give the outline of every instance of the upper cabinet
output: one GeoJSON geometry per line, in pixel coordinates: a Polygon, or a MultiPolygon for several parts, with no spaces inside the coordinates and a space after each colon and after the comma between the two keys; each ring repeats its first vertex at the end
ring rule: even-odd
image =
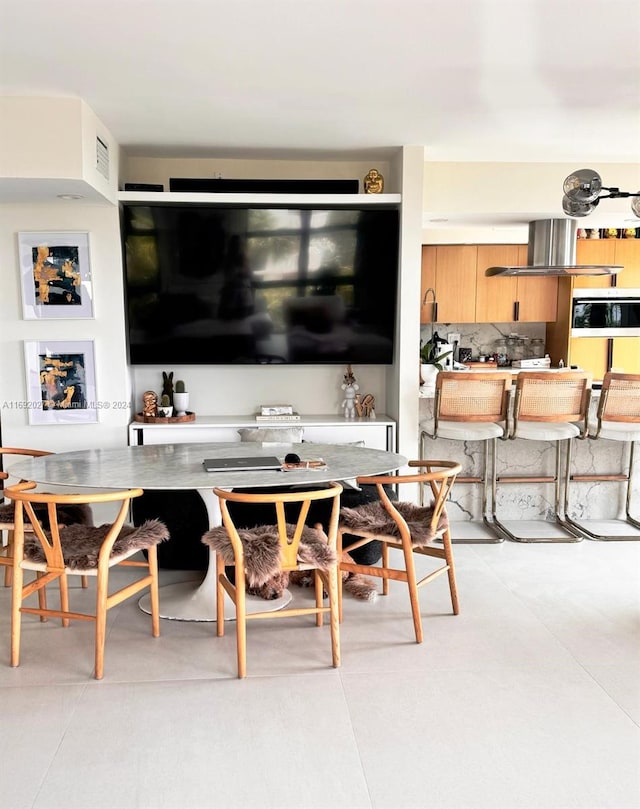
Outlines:
{"type": "Polygon", "coordinates": [[[535,276],[497,276],[487,277],[485,273],[486,269],[493,266],[527,266],[527,245],[479,245],[478,250],[477,273],[477,293],[476,322],[547,322],[556,320],[558,281],[557,277],[535,276]]]}
{"type": "Polygon", "coordinates": [[[423,247],[422,262],[422,292],[421,323],[429,323],[433,321],[458,323],[475,322],[542,322],[556,320],[558,279],[554,277],[486,277],[485,270],[491,266],[518,266],[527,264],[527,245],[440,245],[423,247]],[[430,287],[435,291],[435,304],[432,294],[424,295],[430,287]]]}
{"type": "Polygon", "coordinates": [[[621,239],[619,240],[611,240],[615,245],[615,264],[623,265],[624,269],[616,276],[616,286],[623,288],[640,288],[640,239],[621,239]]]}
{"type": "Polygon", "coordinates": [[[439,322],[456,323],[475,322],[476,302],[476,283],[477,249],[476,245],[444,245],[442,246],[424,246],[422,256],[421,323],[439,322]],[[433,294],[425,295],[429,287],[435,291],[435,303],[432,303],[433,294]]]}
{"type": "Polygon", "coordinates": [[[621,265],[625,268],[615,276],[577,276],[574,281],[574,288],[599,288],[611,286],[612,279],[615,278],[615,286],[623,288],[640,288],[640,239],[578,239],[576,250],[576,260],[578,264],[605,265],[621,265]]]}

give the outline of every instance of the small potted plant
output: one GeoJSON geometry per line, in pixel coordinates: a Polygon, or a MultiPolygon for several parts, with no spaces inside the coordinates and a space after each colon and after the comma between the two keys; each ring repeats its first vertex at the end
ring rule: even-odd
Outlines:
{"type": "Polygon", "coordinates": [[[187,414],[187,410],[189,403],[189,394],[186,390],[185,383],[182,379],[175,382],[175,388],[173,396],[173,402],[176,413],[176,416],[184,416],[187,414]]]}
{"type": "Polygon", "coordinates": [[[160,404],[158,405],[157,416],[159,417],[168,418],[172,416],[173,409],[170,398],[168,394],[162,394],[160,404]]]}
{"type": "Polygon", "coordinates": [[[420,368],[421,386],[422,390],[435,391],[435,381],[438,371],[443,370],[442,362],[453,353],[451,349],[443,351],[440,348],[442,343],[436,331],[427,342],[423,344],[420,349],[420,368]]]}

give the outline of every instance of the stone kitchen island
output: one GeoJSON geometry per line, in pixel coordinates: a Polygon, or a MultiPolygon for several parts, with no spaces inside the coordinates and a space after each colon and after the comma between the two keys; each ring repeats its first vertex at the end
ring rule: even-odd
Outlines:
{"type": "MultiPolygon", "coordinates": [[[[549,533],[561,535],[561,530],[554,525],[554,485],[547,483],[529,483],[507,484],[503,482],[497,491],[497,512],[502,521],[534,521],[538,524],[522,532],[533,535],[540,530],[540,521],[549,522],[549,533]]],[[[626,486],[618,481],[572,482],[568,514],[579,521],[611,521],[624,519],[626,486]]],[[[525,441],[516,439],[497,441],[497,474],[510,476],[539,474],[553,475],[555,467],[555,443],[550,441],[525,441]]],[[[573,441],[572,474],[615,474],[627,469],[628,450],[624,442],[587,439],[573,441]]],[[[482,487],[478,485],[455,483],[447,508],[455,539],[482,534],[482,487]]],[[[460,461],[463,467],[462,476],[481,476],[485,444],[478,441],[460,441],[427,438],[425,457],[460,461]]],[[[434,397],[432,392],[420,390],[419,414],[421,427],[432,433],[434,397]]],[[[632,514],[640,513],[640,474],[636,474],[632,494],[632,514]]],[[[634,534],[634,529],[624,522],[605,526],[608,534],[634,534]]],[[[595,424],[600,386],[593,387],[589,422],[595,424]]]]}

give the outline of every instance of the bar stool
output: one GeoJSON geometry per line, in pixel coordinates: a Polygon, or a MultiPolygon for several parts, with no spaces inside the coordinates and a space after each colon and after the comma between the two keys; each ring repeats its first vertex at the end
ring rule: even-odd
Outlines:
{"type": "MultiPolygon", "coordinates": [[[[457,538],[451,541],[456,543],[493,544],[503,542],[505,537],[497,532],[488,514],[488,492],[490,479],[493,491],[494,483],[497,438],[504,438],[507,430],[509,398],[513,378],[510,372],[466,372],[458,371],[448,372],[440,371],[436,379],[433,429],[425,422],[421,423],[420,446],[420,457],[429,457],[427,438],[434,439],[439,438],[464,442],[475,441],[484,443],[481,476],[461,475],[457,476],[457,483],[482,484],[482,520],[491,533],[490,537],[469,539],[457,538]],[[489,470],[489,458],[492,466],[489,470]]],[[[420,501],[423,505],[423,491],[421,487],[420,501]]]]}
{"type": "Polygon", "coordinates": [[[493,502],[493,518],[497,527],[510,540],[520,542],[576,542],[585,538],[581,530],[570,524],[561,508],[563,504],[562,495],[567,489],[570,471],[572,442],[574,438],[584,439],[587,435],[587,422],[591,393],[591,375],[580,371],[559,372],[520,372],[517,377],[512,428],[508,439],[546,442],[553,442],[555,446],[555,475],[496,475],[494,479],[493,502]],[[555,483],[555,522],[566,532],[561,536],[526,537],[513,534],[498,518],[496,513],[497,485],[503,483],[555,483]],[[564,453],[564,472],[562,461],[564,453]]]}
{"type": "MultiPolygon", "coordinates": [[[[589,438],[596,440],[602,439],[621,442],[627,445],[628,471],[615,474],[577,474],[571,476],[570,481],[594,482],[601,481],[626,483],[625,514],[625,521],[636,528],[640,529],[640,521],[632,517],[630,512],[634,461],[634,450],[635,442],[640,440],[640,374],[631,374],[607,372],[604,378],[597,413],[597,423],[590,427],[589,438]]],[[[567,516],[567,521],[591,540],[640,540],[640,533],[629,535],[603,535],[595,532],[567,516]]],[[[565,491],[565,515],[568,510],[569,490],[565,491]]]]}

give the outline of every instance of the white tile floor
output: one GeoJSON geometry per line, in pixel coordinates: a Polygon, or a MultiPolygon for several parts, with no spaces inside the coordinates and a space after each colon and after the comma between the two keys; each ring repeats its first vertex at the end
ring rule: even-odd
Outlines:
{"type": "MultiPolygon", "coordinates": [[[[0,633],[5,650],[0,659],[0,714],[2,761],[0,805],[7,809],[383,809],[638,809],[640,803],[640,543],[582,543],[575,545],[457,545],[456,549],[461,615],[452,617],[444,577],[421,591],[426,641],[415,645],[404,586],[395,584],[389,597],[370,604],[348,600],[342,632],[343,668],[331,669],[328,628],[316,629],[307,618],[249,624],[249,678],[235,680],[235,641],[232,625],[224,639],[216,639],[213,625],[162,621],[160,639],[150,637],[149,619],[132,600],[111,612],[104,681],[92,680],[92,624],[77,623],[65,630],[56,622],[24,617],[21,667],[9,668],[9,590],[0,589],[0,633]]],[[[187,577],[182,573],[163,571],[163,583],[187,577]]],[[[91,596],[77,590],[75,606],[91,596]]],[[[296,591],[295,598],[307,599],[307,591],[296,591]]]]}

